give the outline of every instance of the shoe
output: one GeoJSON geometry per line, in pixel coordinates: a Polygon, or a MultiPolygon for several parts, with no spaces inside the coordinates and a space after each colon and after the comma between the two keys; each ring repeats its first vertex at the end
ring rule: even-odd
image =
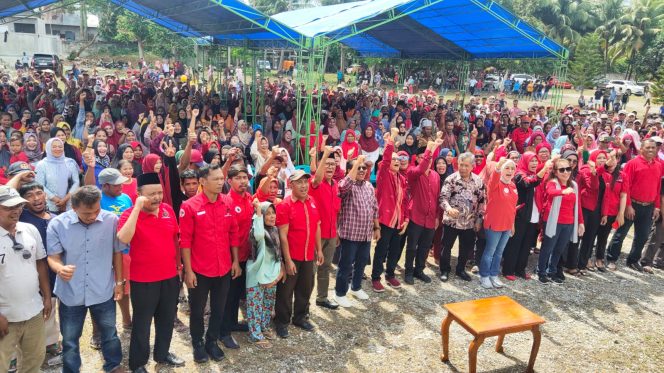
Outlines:
{"type": "Polygon", "coordinates": [[[231,330],[233,332],[247,332],[249,331],[249,327],[247,323],[239,323],[232,327],[231,330]]]}
{"type": "Polygon", "coordinates": [[[551,281],[557,284],[562,284],[565,280],[565,279],[559,276],[555,275],[550,277],[550,281],[551,281]]]}
{"type": "Polygon", "coordinates": [[[223,343],[223,344],[226,348],[233,349],[239,349],[240,347],[239,345],[234,338],[230,335],[226,336],[223,336],[218,339],[223,343]]]}
{"type": "Polygon", "coordinates": [[[449,272],[441,272],[439,279],[443,282],[447,282],[449,278],[449,272]]]}
{"type": "Polygon", "coordinates": [[[320,307],[330,309],[330,310],[334,310],[338,309],[339,305],[330,301],[326,299],[325,301],[316,301],[316,305],[320,307]]]}
{"type": "Polygon", "coordinates": [[[551,280],[546,276],[540,276],[542,275],[538,276],[539,282],[543,284],[550,284],[551,280]]]}
{"type": "Polygon", "coordinates": [[[362,289],[360,289],[356,291],[352,290],[349,291],[351,295],[352,295],[356,298],[362,300],[368,300],[369,298],[368,294],[362,289]]]}
{"type": "Polygon", "coordinates": [[[472,280],[469,274],[465,271],[457,271],[456,274],[456,276],[465,281],[469,281],[468,282],[472,281],[472,280]]]}
{"type": "Polygon", "coordinates": [[[566,276],[565,276],[563,271],[561,271],[557,272],[554,276],[549,276],[552,277],[557,277],[564,281],[566,278],[566,276]]]}
{"type": "Polygon", "coordinates": [[[386,278],[386,281],[388,285],[394,289],[402,288],[400,287],[402,286],[401,283],[395,278],[397,277],[392,277],[390,278],[386,278]]]}
{"type": "Polygon", "coordinates": [[[609,262],[607,265],[607,269],[611,271],[616,271],[617,269],[617,264],[616,266],[615,262],[609,262]]]}
{"type": "Polygon", "coordinates": [[[503,277],[505,278],[505,279],[509,281],[516,281],[517,277],[513,275],[508,275],[503,277]]]}
{"type": "Polygon", "coordinates": [[[63,359],[62,354],[57,354],[47,360],[47,365],[50,367],[58,366],[63,364],[63,359]]]}
{"type": "Polygon", "coordinates": [[[488,277],[480,277],[480,284],[482,288],[487,289],[492,289],[493,287],[492,283],[488,277]]]}
{"type": "Polygon", "coordinates": [[[504,287],[504,285],[499,279],[497,276],[490,276],[490,281],[494,288],[500,288],[504,287]]]}
{"type": "Polygon", "coordinates": [[[651,266],[643,266],[642,268],[644,273],[654,274],[654,270],[653,269],[651,266]]]}
{"type": "Polygon", "coordinates": [[[380,279],[376,280],[372,280],[372,290],[377,293],[381,293],[385,291],[385,289],[383,285],[382,284],[380,279]]]}
{"type": "Polygon", "coordinates": [[[311,322],[304,320],[306,321],[304,321],[297,323],[293,322],[295,323],[292,324],[306,331],[310,332],[314,330],[315,329],[314,325],[310,323],[311,322]]]}
{"type": "Polygon", "coordinates": [[[89,343],[91,348],[95,350],[101,350],[101,341],[100,337],[95,338],[94,334],[90,339],[90,341],[89,343]]]}
{"type": "Polygon", "coordinates": [[[416,273],[415,275],[414,273],[414,278],[416,278],[421,281],[425,283],[429,283],[431,282],[431,278],[427,275],[423,273],[416,273]]]}
{"type": "Polygon", "coordinates": [[[524,280],[531,280],[532,278],[533,277],[529,274],[527,273],[523,276],[524,280]]]}
{"type": "Polygon", "coordinates": [[[413,275],[406,275],[405,278],[404,282],[409,285],[414,285],[415,282],[414,279],[413,275]]]}
{"type": "Polygon", "coordinates": [[[148,373],[148,370],[144,367],[146,366],[142,366],[132,371],[132,373],[148,373]]]}
{"type": "Polygon", "coordinates": [[[598,266],[596,267],[599,272],[605,273],[607,270],[605,266],[598,266]]]}
{"type": "Polygon", "coordinates": [[[16,373],[17,371],[17,360],[15,357],[12,361],[11,359],[10,365],[8,371],[8,373],[16,373]]]}
{"type": "Polygon", "coordinates": [[[217,343],[213,340],[210,340],[206,342],[205,346],[205,350],[211,359],[215,361],[219,361],[223,360],[225,356],[224,352],[220,349],[217,343]]]}
{"type": "Polygon", "coordinates": [[[169,352],[166,357],[163,361],[156,361],[157,363],[162,364],[168,365],[174,367],[181,367],[185,365],[185,361],[184,360],[169,352]]]}
{"type": "Polygon", "coordinates": [[[348,297],[346,296],[335,296],[335,300],[338,305],[345,308],[349,308],[352,307],[352,303],[348,297]]]}
{"type": "Polygon", "coordinates": [[[644,270],[642,266],[639,262],[635,262],[633,263],[629,263],[628,266],[629,268],[638,272],[644,272],[644,270]]]}
{"type": "Polygon", "coordinates": [[[664,268],[664,264],[656,263],[654,263],[652,267],[656,269],[658,269],[663,270],[664,268]]]}
{"type": "Polygon", "coordinates": [[[475,274],[479,272],[479,267],[476,265],[471,268],[471,273],[475,274]]]}
{"type": "Polygon", "coordinates": [[[288,338],[289,334],[288,331],[288,327],[285,325],[275,325],[276,333],[279,337],[283,339],[288,338]]]}
{"type": "Polygon", "coordinates": [[[204,363],[208,361],[209,357],[207,353],[204,345],[202,341],[200,341],[193,344],[193,353],[194,361],[197,363],[204,363]]]}

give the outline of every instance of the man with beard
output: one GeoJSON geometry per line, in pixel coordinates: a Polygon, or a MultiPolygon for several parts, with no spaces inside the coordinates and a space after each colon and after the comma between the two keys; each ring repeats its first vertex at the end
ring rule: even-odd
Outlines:
{"type": "Polygon", "coordinates": [[[163,188],[157,173],[147,173],[139,176],[137,182],[139,196],[136,200],[135,206],[124,211],[118,223],[117,237],[121,242],[130,246],[131,266],[130,270],[131,284],[131,300],[133,311],[133,323],[129,353],[129,368],[135,373],[147,373],[146,366],[149,356],[150,330],[153,317],[155,321],[155,343],[153,357],[156,362],[172,366],[184,366],[184,361],[169,351],[176,314],[180,282],[178,273],[181,269],[178,239],[178,226],[175,215],[171,207],[163,202],[163,188]]]}
{"type": "Polygon", "coordinates": [[[238,227],[237,235],[239,239],[238,258],[241,269],[241,275],[231,280],[230,286],[221,324],[220,335],[220,339],[226,348],[237,349],[239,345],[232,336],[230,332],[237,331],[248,331],[248,327],[246,323],[238,324],[238,318],[240,301],[243,297],[246,289],[246,281],[245,270],[250,251],[249,233],[253,219],[253,197],[247,192],[249,179],[247,169],[242,165],[233,165],[228,172],[228,178],[231,189],[227,195],[231,201],[231,209],[236,219],[238,227]]]}
{"type": "MultiPolygon", "coordinates": [[[[46,210],[46,196],[43,186],[35,182],[31,182],[23,185],[19,190],[19,195],[27,201],[19,219],[19,221],[33,225],[38,231],[46,248],[47,243],[46,231],[50,220],[56,215],[46,210]]],[[[58,344],[60,338],[59,325],[55,316],[55,307],[52,307],[50,317],[45,321],[46,337],[46,351],[50,358],[47,362],[49,366],[58,365],[61,361],[61,351],[58,344]]],[[[48,270],[51,293],[53,293],[56,275],[50,268],[48,270]]],[[[55,304],[55,296],[53,294],[52,303],[55,304]]]]}

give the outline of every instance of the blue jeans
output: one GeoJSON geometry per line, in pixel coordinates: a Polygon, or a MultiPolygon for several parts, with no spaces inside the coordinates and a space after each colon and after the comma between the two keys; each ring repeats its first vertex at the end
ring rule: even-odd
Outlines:
{"type": "Polygon", "coordinates": [[[345,296],[348,290],[348,279],[351,273],[353,274],[352,283],[352,290],[356,291],[361,289],[362,280],[364,272],[364,268],[368,261],[371,241],[353,241],[341,239],[341,245],[340,256],[337,273],[335,290],[337,296],[345,296]]]}
{"type": "Polygon", "coordinates": [[[510,237],[510,231],[494,231],[490,229],[485,229],[486,245],[480,262],[479,271],[481,277],[497,276],[500,272],[500,263],[504,249],[510,237]]]}
{"type": "Polygon", "coordinates": [[[67,306],[62,302],[60,302],[59,312],[60,318],[60,330],[62,335],[63,359],[63,373],[76,373],[80,372],[81,364],[79,342],[83,329],[88,309],[90,310],[91,316],[96,323],[101,336],[101,350],[105,362],[103,366],[104,371],[108,372],[120,365],[122,361],[122,353],[121,344],[116,331],[116,306],[115,302],[112,298],[105,302],[87,307],[85,306],[67,306]]]}
{"type": "MultiPolygon", "coordinates": [[[[557,224],[555,235],[552,237],[548,237],[545,233],[539,255],[537,272],[538,276],[554,276],[557,272],[557,266],[563,252],[569,243],[573,233],[574,225],[572,224],[557,224]]],[[[544,222],[544,229],[546,229],[546,222],[544,222]]]]}

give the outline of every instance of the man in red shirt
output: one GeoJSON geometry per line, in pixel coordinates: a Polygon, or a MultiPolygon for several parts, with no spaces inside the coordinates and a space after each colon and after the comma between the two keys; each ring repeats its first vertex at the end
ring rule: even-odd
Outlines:
{"type": "Polygon", "coordinates": [[[129,367],[133,372],[147,373],[145,366],[148,362],[150,350],[149,345],[151,322],[155,318],[155,342],[153,358],[156,362],[173,366],[184,366],[184,361],[173,354],[169,352],[176,312],[180,285],[178,272],[180,260],[178,245],[178,227],[175,214],[170,206],[162,202],[163,198],[163,190],[157,173],[147,173],[139,176],[137,181],[138,195],[134,206],[124,211],[119,220],[117,236],[121,243],[130,245],[131,265],[130,269],[131,287],[131,300],[133,312],[133,323],[129,353],[129,367]]]}
{"type": "Polygon", "coordinates": [[[615,232],[609,245],[607,252],[608,269],[616,270],[616,263],[619,258],[623,241],[630,228],[634,225],[634,237],[627,261],[628,267],[637,271],[644,272],[640,261],[643,248],[648,238],[652,222],[660,213],[660,196],[662,165],[657,159],[657,146],[653,138],[643,140],[641,147],[641,154],[628,162],[624,167],[623,171],[629,187],[623,225],[615,232]]]}
{"type": "Polygon", "coordinates": [[[336,303],[328,299],[329,281],[332,260],[338,242],[337,235],[337,218],[341,205],[341,201],[338,195],[338,185],[334,178],[335,171],[337,166],[332,148],[326,146],[318,163],[314,177],[310,181],[309,195],[313,198],[318,208],[321,219],[321,242],[324,259],[323,265],[317,267],[316,273],[317,277],[317,294],[316,303],[318,306],[334,310],[339,307],[336,303]]]}
{"type": "Polygon", "coordinates": [[[440,191],[440,176],[431,167],[433,149],[442,145],[443,140],[439,138],[435,141],[429,141],[420,163],[416,166],[410,167],[407,171],[407,177],[411,195],[410,221],[407,230],[407,241],[405,265],[405,282],[410,285],[414,285],[414,277],[426,283],[430,283],[432,279],[423,272],[430,248],[432,244],[434,232],[439,223],[440,209],[438,202],[440,191]]]}
{"type": "Polygon", "coordinates": [[[220,339],[227,348],[235,349],[239,348],[237,341],[232,337],[231,332],[236,331],[248,332],[248,327],[246,323],[239,324],[238,320],[240,301],[245,295],[246,287],[246,279],[245,272],[246,264],[251,250],[249,238],[249,233],[252,225],[254,209],[252,204],[253,198],[247,191],[249,181],[247,168],[241,165],[233,165],[228,172],[228,178],[231,189],[227,196],[237,223],[238,230],[236,235],[239,243],[238,250],[238,259],[241,270],[241,274],[237,277],[231,279],[230,286],[223,315],[220,332],[220,339]]]}
{"type": "Polygon", "coordinates": [[[184,202],[180,211],[180,226],[181,230],[180,243],[185,272],[185,283],[189,289],[190,301],[190,332],[192,340],[194,360],[199,363],[208,362],[208,354],[215,362],[224,359],[224,354],[217,344],[222,316],[231,280],[240,276],[242,271],[238,259],[238,247],[240,243],[236,218],[232,211],[232,202],[228,196],[221,194],[224,183],[223,174],[218,164],[202,167],[198,172],[202,192],[184,202]],[[210,295],[210,315],[208,329],[203,342],[204,316],[208,295],[210,295]]]}
{"type": "Polygon", "coordinates": [[[526,140],[530,137],[532,133],[532,129],[530,127],[530,123],[531,119],[524,115],[521,119],[521,126],[513,130],[510,136],[519,153],[523,154],[525,149],[525,144],[526,140]]]}
{"type": "Polygon", "coordinates": [[[285,281],[278,284],[276,299],[274,320],[277,334],[282,338],[288,338],[288,324],[292,321],[293,325],[297,326],[307,331],[311,331],[315,328],[306,318],[311,293],[313,289],[314,277],[314,259],[320,267],[324,261],[321,243],[320,216],[319,211],[313,199],[308,195],[310,175],[301,170],[296,170],[289,179],[292,190],[292,195],[285,198],[283,202],[277,205],[277,213],[276,226],[278,226],[287,277],[285,281]]]}

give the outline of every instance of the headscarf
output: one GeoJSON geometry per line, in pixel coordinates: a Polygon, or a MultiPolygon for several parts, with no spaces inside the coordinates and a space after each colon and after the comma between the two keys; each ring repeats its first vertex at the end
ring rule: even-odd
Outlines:
{"type": "MultiPolygon", "coordinates": [[[[529,164],[533,158],[537,159],[537,155],[533,152],[527,151],[521,157],[517,165],[517,169],[516,173],[522,175],[523,177],[535,175],[536,171],[532,173],[529,169],[529,164]]],[[[538,168],[539,166],[539,158],[538,160],[538,168]]]]}
{"type": "Polygon", "coordinates": [[[23,142],[23,151],[28,158],[29,163],[33,163],[37,162],[42,159],[43,155],[42,148],[39,137],[36,133],[32,132],[27,132],[24,137],[23,142]],[[28,149],[27,144],[27,140],[31,137],[35,139],[36,143],[36,148],[33,150],[28,149]]]}
{"type": "Polygon", "coordinates": [[[592,142],[590,146],[586,146],[586,150],[589,151],[593,150],[597,148],[597,144],[595,138],[596,137],[592,134],[586,134],[585,136],[584,134],[584,139],[583,143],[585,147],[585,138],[590,137],[592,140],[592,142]]]}
{"type": "Polygon", "coordinates": [[[546,136],[546,141],[553,146],[561,135],[561,131],[559,127],[557,126],[553,126],[546,136]]]}
{"type": "Polygon", "coordinates": [[[99,155],[98,147],[100,143],[105,143],[108,147],[108,143],[99,140],[95,140],[93,143],[93,147],[95,155],[95,159],[96,163],[105,168],[109,167],[111,162],[110,156],[108,154],[108,149],[107,152],[104,156],[99,155]]]}
{"type": "MultiPolygon", "coordinates": [[[[449,153],[450,155],[451,150],[447,148],[442,148],[439,153],[439,157],[441,157],[446,158],[449,153]]],[[[452,175],[450,174],[454,173],[454,166],[450,163],[451,164],[447,164],[446,173],[447,176],[452,175]]]]}
{"type": "MultiPolygon", "coordinates": [[[[265,249],[270,251],[275,257],[277,263],[281,261],[280,239],[278,229],[274,226],[264,226],[265,233],[264,237],[265,249]]],[[[252,226],[249,236],[251,244],[251,258],[255,260],[257,256],[258,242],[255,237],[253,225],[252,226]]],[[[261,202],[259,205],[262,215],[264,216],[270,206],[276,211],[275,206],[270,202],[261,202]]]]}
{"type": "Polygon", "coordinates": [[[54,137],[49,140],[46,144],[46,158],[41,162],[46,162],[47,167],[55,172],[58,177],[54,179],[56,183],[55,187],[49,186],[49,189],[54,191],[57,195],[63,196],[66,194],[69,187],[69,171],[66,162],[66,157],[64,154],[58,157],[54,156],[52,152],[52,144],[59,141],[64,147],[64,143],[61,139],[54,137]]]}
{"type": "Polygon", "coordinates": [[[371,123],[362,131],[361,137],[360,135],[359,143],[361,150],[365,151],[370,153],[375,151],[379,148],[379,144],[375,137],[376,129],[371,123]],[[373,131],[373,135],[368,137],[366,133],[370,127],[373,131]]]}
{"type": "Polygon", "coordinates": [[[347,135],[346,137],[342,143],[341,147],[342,149],[342,155],[344,159],[349,160],[347,159],[352,159],[358,156],[360,151],[360,147],[358,143],[356,141],[352,141],[352,143],[349,139],[347,135]],[[352,158],[349,158],[349,152],[352,148],[354,150],[352,158]]]}
{"type": "Polygon", "coordinates": [[[482,162],[479,164],[476,162],[472,171],[475,175],[479,175],[486,165],[486,159],[484,156],[484,151],[480,149],[476,149],[473,153],[475,155],[482,155],[482,162]]]}
{"type": "Polygon", "coordinates": [[[568,136],[567,135],[563,135],[563,136],[558,137],[553,145],[552,155],[553,154],[560,154],[562,147],[566,144],[568,140],[568,136]]]}
{"type": "Polygon", "coordinates": [[[531,135],[526,141],[526,145],[531,146],[533,146],[536,138],[539,137],[543,140],[542,141],[541,143],[546,143],[546,136],[543,132],[538,130],[539,131],[534,131],[531,135]]]}
{"type": "Polygon", "coordinates": [[[410,136],[413,140],[413,144],[409,146],[405,142],[399,146],[398,150],[407,152],[410,157],[417,155],[418,151],[418,140],[417,142],[416,136],[411,133],[407,133],[405,137],[407,138],[410,136]]]}
{"type": "Polygon", "coordinates": [[[439,160],[441,160],[445,163],[446,167],[445,171],[443,174],[439,174],[440,178],[440,185],[442,186],[444,182],[449,175],[449,169],[450,165],[448,165],[447,161],[445,157],[446,156],[439,155],[435,160],[433,164],[434,166],[434,171],[437,167],[436,166],[439,160]]]}
{"type": "Polygon", "coordinates": [[[120,144],[114,156],[112,161],[112,165],[113,167],[117,167],[118,163],[123,159],[123,154],[127,148],[131,148],[133,151],[133,149],[130,144],[124,143],[125,144],[120,144]]]}
{"type": "Polygon", "coordinates": [[[638,153],[638,149],[635,143],[634,137],[629,133],[628,134],[626,129],[624,136],[623,134],[622,140],[623,144],[625,144],[625,140],[629,139],[631,142],[627,149],[625,153],[626,158],[628,161],[635,157],[638,153]]]}
{"type": "Polygon", "coordinates": [[[632,142],[634,145],[637,151],[640,150],[641,144],[641,138],[637,131],[636,131],[632,129],[628,128],[623,130],[623,140],[625,135],[631,135],[633,142],[632,142]]]}
{"type": "MultiPolygon", "coordinates": [[[[544,148],[548,149],[550,154],[551,154],[552,150],[552,146],[548,143],[544,141],[536,146],[535,151],[536,149],[536,154],[538,155],[540,150],[543,148],[544,148]]],[[[541,159],[540,162],[542,162],[541,159]]],[[[539,155],[538,158],[539,160],[539,155]]]]}
{"type": "MultiPolygon", "coordinates": [[[[64,143],[65,155],[68,158],[70,158],[77,162],[77,157],[76,152],[71,144],[67,143],[64,143]]],[[[57,137],[58,132],[62,131],[66,136],[66,133],[63,128],[57,127],[51,129],[51,138],[53,138],[57,137]]]]}
{"type": "MultiPolygon", "coordinates": [[[[68,123],[63,121],[64,122],[61,122],[57,123],[56,127],[65,130],[65,129],[69,129],[70,131],[70,135],[66,137],[66,143],[70,145],[79,149],[83,148],[82,147],[82,142],[78,138],[74,138],[72,135],[71,127],[68,123]]],[[[66,151],[67,147],[65,144],[65,149],[66,151]]],[[[65,136],[67,132],[65,131],[65,136]]]]}
{"type": "MultiPolygon", "coordinates": [[[[597,158],[600,154],[604,154],[607,159],[608,159],[608,154],[606,151],[597,149],[590,154],[589,161],[597,162],[597,158]]],[[[602,175],[603,175],[606,171],[605,167],[596,167],[597,174],[601,176],[602,175]]]]}

